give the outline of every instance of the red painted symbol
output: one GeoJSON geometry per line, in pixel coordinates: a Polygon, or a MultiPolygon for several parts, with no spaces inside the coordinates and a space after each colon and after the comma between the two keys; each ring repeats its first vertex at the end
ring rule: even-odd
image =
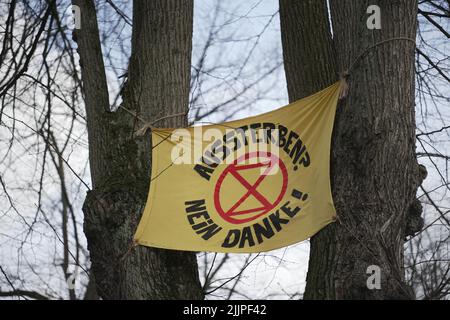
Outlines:
{"type": "Polygon", "coordinates": [[[285,166],[281,159],[274,155],[268,152],[252,152],[244,155],[237,159],[224,170],[220,176],[216,184],[214,194],[214,201],[216,209],[222,218],[228,222],[235,224],[242,224],[254,220],[267,213],[271,210],[276,207],[283,197],[287,189],[288,177],[287,171],[285,166]],[[221,192],[226,192],[226,190],[221,189],[223,182],[229,174],[242,185],[246,189],[246,193],[234,204],[230,208],[225,211],[221,204],[220,197],[221,192]],[[282,186],[276,199],[272,202],[257,189],[261,182],[278,166],[282,176],[282,186]],[[262,173],[253,184],[246,180],[239,172],[259,168],[262,173]],[[262,206],[245,210],[237,211],[237,209],[251,194],[262,206]],[[259,162],[252,164],[241,164],[253,158],[258,158],[259,162]],[[265,167],[264,171],[261,169],[265,167]]]}

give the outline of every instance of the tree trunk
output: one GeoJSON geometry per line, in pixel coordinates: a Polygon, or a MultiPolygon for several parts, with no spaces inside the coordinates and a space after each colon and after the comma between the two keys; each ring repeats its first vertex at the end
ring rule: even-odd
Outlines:
{"type": "MultiPolygon", "coordinates": [[[[93,190],[89,191],[84,204],[85,221],[84,225],[98,294],[105,299],[202,299],[203,295],[199,280],[195,253],[156,249],[145,247],[132,247],[132,238],[146,201],[149,188],[151,162],[151,141],[148,133],[143,137],[136,138],[133,133],[144,124],[122,109],[110,113],[107,86],[93,1],[81,0],[73,3],[81,8],[81,28],[74,35],[78,44],[86,108],[89,139],[90,163],[93,190]]],[[[123,92],[123,107],[150,121],[163,116],[187,111],[188,104],[192,38],[193,10],[193,0],[135,0],[133,6],[132,53],[129,67],[128,80],[123,92]]],[[[186,117],[170,118],[154,125],[171,126],[181,126],[186,124],[186,117]]]]}
{"type": "MultiPolygon", "coordinates": [[[[406,40],[392,40],[370,49],[356,62],[348,78],[349,94],[338,106],[333,136],[331,167],[333,196],[339,220],[312,237],[308,274],[304,299],[413,299],[412,290],[405,284],[403,265],[403,247],[410,206],[414,203],[416,190],[421,181],[415,154],[414,81],[414,43],[406,40]],[[378,266],[381,271],[381,289],[369,289],[367,268],[372,265],[378,266]]],[[[397,37],[415,38],[416,30],[417,2],[410,0],[386,1],[340,0],[331,1],[331,17],[333,28],[333,38],[331,37],[326,1],[310,0],[300,1],[280,0],[280,16],[286,75],[290,101],[295,100],[322,89],[338,79],[338,74],[348,69],[358,56],[375,43],[397,37]],[[366,25],[368,5],[377,4],[381,8],[382,30],[369,30],[366,25]]]]}

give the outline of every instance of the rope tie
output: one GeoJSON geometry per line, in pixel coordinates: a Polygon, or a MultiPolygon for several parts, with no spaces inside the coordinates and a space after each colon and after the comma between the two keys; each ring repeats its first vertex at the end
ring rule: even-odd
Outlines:
{"type": "Polygon", "coordinates": [[[395,38],[390,38],[376,43],[368,47],[360,54],[355,58],[348,68],[340,73],[340,79],[343,83],[343,86],[340,94],[339,99],[345,99],[348,93],[349,87],[347,80],[356,64],[371,50],[379,46],[380,45],[393,41],[398,40],[402,40],[409,41],[415,44],[416,42],[414,39],[406,37],[393,37],[395,38]]]}
{"type": "Polygon", "coordinates": [[[182,116],[186,116],[188,112],[183,112],[165,116],[157,119],[151,122],[148,121],[141,117],[135,112],[121,105],[119,107],[143,123],[143,126],[140,128],[135,132],[135,136],[138,137],[144,136],[147,131],[147,130],[156,128],[152,125],[162,120],[170,118],[182,116]]]}
{"type": "Polygon", "coordinates": [[[138,242],[137,241],[133,239],[130,244],[126,252],[120,257],[119,262],[123,262],[127,256],[131,253],[134,248],[138,246],[138,242]]]}

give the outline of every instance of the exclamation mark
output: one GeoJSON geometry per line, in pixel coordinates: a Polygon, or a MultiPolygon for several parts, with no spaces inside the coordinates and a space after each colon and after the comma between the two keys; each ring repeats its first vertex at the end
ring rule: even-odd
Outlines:
{"type": "Polygon", "coordinates": [[[292,194],[292,196],[300,200],[305,201],[307,200],[308,196],[308,194],[304,194],[300,191],[296,189],[293,189],[292,194]]]}

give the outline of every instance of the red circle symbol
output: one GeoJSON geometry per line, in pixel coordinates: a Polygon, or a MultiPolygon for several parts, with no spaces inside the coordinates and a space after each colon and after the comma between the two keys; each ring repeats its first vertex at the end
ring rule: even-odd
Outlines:
{"type": "Polygon", "coordinates": [[[237,159],[222,172],[216,184],[214,192],[214,202],[216,210],[222,218],[228,222],[235,224],[240,224],[255,220],[275,208],[281,200],[286,192],[288,180],[288,176],[286,168],[281,159],[274,155],[268,152],[252,152],[244,155],[237,159]],[[220,198],[222,190],[222,185],[225,179],[230,175],[246,189],[241,198],[228,209],[224,211],[220,198]],[[261,183],[278,165],[282,176],[282,185],[279,193],[274,202],[272,202],[257,189],[261,183]],[[253,184],[248,181],[239,173],[245,170],[255,169],[257,168],[261,169],[262,173],[253,184]],[[251,194],[262,206],[238,211],[238,208],[251,194]],[[242,164],[252,158],[258,158],[259,162],[251,164],[242,164]]]}

